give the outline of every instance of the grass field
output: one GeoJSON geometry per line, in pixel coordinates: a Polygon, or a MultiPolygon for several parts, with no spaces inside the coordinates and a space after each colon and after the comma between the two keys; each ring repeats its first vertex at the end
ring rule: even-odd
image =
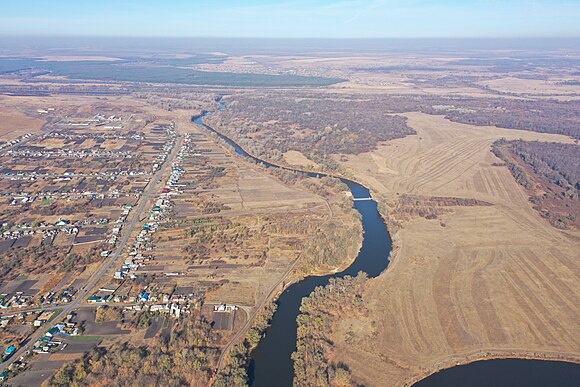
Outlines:
{"type": "Polygon", "coordinates": [[[415,113],[408,113],[409,125],[417,131],[417,135],[391,141],[374,152],[350,157],[346,165],[377,194],[382,195],[387,205],[401,194],[473,198],[489,202],[492,206],[455,207],[437,219],[412,218],[394,235],[395,255],[386,273],[371,281],[365,299],[368,315],[366,319],[343,319],[337,323],[334,340],[337,348],[335,361],[345,361],[358,381],[366,385],[403,385],[439,369],[489,354],[538,357],[547,356],[580,360],[578,331],[580,290],[575,286],[580,270],[576,260],[580,254],[579,233],[557,230],[533,210],[524,191],[514,180],[507,169],[489,150],[493,140],[502,137],[571,142],[565,137],[487,127],[479,127],[453,123],[441,117],[415,113]]]}
{"type": "Polygon", "coordinates": [[[307,168],[311,167],[314,169],[319,167],[317,163],[307,158],[303,153],[293,150],[284,153],[283,157],[286,163],[300,167],[307,168]]]}
{"type": "MultiPolygon", "coordinates": [[[[184,159],[182,168],[186,171],[180,182],[192,182],[182,189],[182,194],[175,197],[175,217],[171,219],[182,223],[158,231],[155,250],[156,264],[163,267],[163,271],[184,273],[176,280],[185,285],[215,283],[215,287],[206,294],[205,300],[209,302],[224,302],[252,306],[267,296],[271,288],[284,277],[292,264],[309,245],[313,233],[331,220],[339,225],[352,222],[352,214],[334,205],[334,201],[340,201],[343,194],[335,194],[326,199],[298,184],[286,184],[252,163],[234,156],[229,148],[224,148],[209,137],[207,130],[191,123],[189,115],[180,113],[178,124],[180,132],[194,134],[192,141],[197,149],[205,149],[203,164],[198,160],[201,156],[194,156],[184,159]],[[207,165],[223,168],[223,175],[203,181],[201,171],[207,172],[207,165]],[[206,254],[195,255],[183,250],[185,246],[203,245],[206,249],[206,254]],[[221,209],[215,214],[203,213],[203,204],[212,203],[221,209]],[[187,221],[204,220],[193,234],[186,233],[192,226],[187,221]],[[205,227],[215,227],[214,232],[203,237],[205,227]],[[332,204],[332,215],[328,210],[332,204]]],[[[324,194],[322,187],[318,192],[324,194]]]]}
{"type": "Polygon", "coordinates": [[[14,140],[28,133],[36,134],[39,133],[41,128],[45,123],[43,119],[32,117],[19,110],[19,106],[10,106],[7,102],[7,98],[0,97],[0,104],[2,104],[2,108],[0,108],[0,141],[9,141],[14,140]]]}

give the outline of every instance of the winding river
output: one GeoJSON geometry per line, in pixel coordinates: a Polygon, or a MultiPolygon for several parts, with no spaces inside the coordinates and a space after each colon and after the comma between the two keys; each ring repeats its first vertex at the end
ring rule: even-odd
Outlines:
{"type": "MultiPolygon", "coordinates": [[[[249,370],[250,384],[255,387],[292,386],[294,371],[290,356],[296,350],[297,332],[297,318],[302,299],[307,296],[318,286],[323,286],[327,284],[330,278],[340,278],[348,275],[355,276],[361,271],[365,272],[370,277],[377,276],[386,269],[391,248],[391,240],[385,223],[378,213],[377,203],[373,200],[354,201],[354,206],[362,216],[362,222],[364,237],[361,249],[356,259],[348,268],[341,272],[323,276],[310,276],[288,287],[280,296],[277,301],[277,310],[265,335],[259,345],[251,354],[251,361],[249,370]]],[[[249,154],[232,140],[203,123],[203,115],[192,119],[195,123],[215,133],[229,144],[239,155],[250,158],[269,168],[279,168],[297,171],[293,169],[274,165],[249,154]]],[[[369,190],[365,187],[351,180],[341,179],[349,188],[354,198],[365,199],[371,197],[369,190]]],[[[306,173],[312,177],[320,177],[326,175],[315,173],[306,173]]]]}
{"type": "MultiPolygon", "coordinates": [[[[370,200],[354,201],[354,208],[361,214],[364,236],[362,246],[357,257],[349,267],[341,272],[329,275],[307,277],[285,289],[276,302],[277,308],[270,325],[259,345],[252,351],[249,371],[250,385],[254,387],[277,387],[292,386],[294,373],[291,355],[296,349],[297,335],[297,318],[302,298],[308,296],[318,286],[325,286],[331,278],[341,278],[348,275],[355,276],[360,272],[364,272],[371,278],[380,275],[388,266],[392,242],[385,223],[378,211],[377,202],[370,200]]],[[[498,377],[493,380],[495,386],[513,386],[510,379],[502,379],[502,373],[507,372],[504,376],[513,377],[513,371],[524,378],[541,363],[545,374],[554,376],[551,380],[568,380],[571,386],[580,379],[580,366],[571,363],[510,359],[497,360],[481,361],[464,366],[454,367],[437,373],[418,383],[422,386],[465,386],[465,369],[471,381],[477,377],[496,373],[498,377]],[[512,365],[517,360],[517,367],[512,365]]],[[[252,159],[268,168],[279,168],[291,171],[306,173],[296,169],[275,165],[250,155],[235,142],[204,123],[202,118],[210,113],[205,112],[200,116],[192,117],[193,122],[216,134],[235,150],[238,155],[252,159]]],[[[362,185],[350,180],[341,178],[351,191],[354,198],[364,199],[371,198],[370,191],[362,185]]],[[[534,378],[525,378],[527,386],[533,385],[540,386],[545,384],[534,383],[534,378]]],[[[308,172],[309,177],[321,177],[327,175],[308,172]]],[[[225,107],[220,103],[220,109],[225,107]]]]}

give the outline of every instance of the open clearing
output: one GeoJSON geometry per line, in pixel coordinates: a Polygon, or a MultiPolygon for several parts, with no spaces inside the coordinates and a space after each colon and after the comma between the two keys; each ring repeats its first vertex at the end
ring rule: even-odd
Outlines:
{"type": "Polygon", "coordinates": [[[28,133],[38,133],[43,125],[45,124],[45,121],[39,118],[30,117],[21,112],[17,108],[5,105],[6,97],[0,97],[0,103],[3,107],[0,110],[0,142],[14,140],[28,133]]]}
{"type": "Polygon", "coordinates": [[[283,154],[284,159],[288,164],[303,167],[310,167],[317,168],[318,164],[309,159],[302,153],[294,150],[292,150],[287,152],[283,154]]]}
{"type": "Polygon", "coordinates": [[[346,165],[388,203],[397,200],[397,194],[472,198],[490,202],[492,206],[458,207],[434,220],[412,219],[394,235],[395,256],[386,273],[371,281],[366,295],[367,319],[341,319],[335,335],[337,361],[345,361],[357,380],[368,385],[400,385],[408,383],[439,369],[485,356],[559,357],[580,361],[580,340],[578,334],[580,291],[577,285],[580,272],[577,259],[580,254],[580,233],[555,229],[533,210],[524,191],[514,180],[505,166],[491,164],[502,162],[489,151],[492,142],[498,138],[572,142],[567,137],[453,123],[442,117],[408,112],[409,124],[417,131],[417,135],[391,141],[375,151],[357,156],[350,156],[346,165]]]}
{"type": "MultiPolygon", "coordinates": [[[[580,92],[580,85],[566,83],[567,79],[550,79],[546,80],[517,78],[513,77],[506,78],[500,78],[481,82],[481,84],[495,90],[506,93],[511,93],[526,94],[538,96],[546,95],[551,96],[577,96],[580,92]]],[[[573,80],[577,82],[574,78],[573,80]]]]}

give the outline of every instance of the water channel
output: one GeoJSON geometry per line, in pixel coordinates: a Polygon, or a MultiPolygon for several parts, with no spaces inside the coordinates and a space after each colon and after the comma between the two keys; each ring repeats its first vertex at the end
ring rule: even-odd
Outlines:
{"type": "MultiPolygon", "coordinates": [[[[292,386],[294,372],[291,354],[296,350],[297,334],[297,318],[302,298],[308,296],[318,286],[325,286],[331,278],[341,278],[348,275],[355,276],[360,272],[364,272],[371,278],[380,275],[388,266],[392,243],[385,222],[379,214],[377,203],[373,200],[354,201],[354,208],[361,214],[364,237],[360,252],[351,265],[342,272],[323,276],[311,276],[289,286],[276,301],[277,308],[270,325],[259,345],[252,351],[249,371],[250,385],[254,387],[277,387],[292,386]]],[[[545,374],[554,376],[553,380],[562,380],[561,373],[565,372],[564,379],[579,382],[580,366],[572,363],[509,359],[499,359],[473,363],[469,365],[455,367],[439,372],[416,384],[420,386],[454,386],[477,385],[465,382],[465,374],[471,374],[472,379],[499,373],[498,378],[493,379],[494,383],[484,385],[505,386],[521,385],[512,383],[509,377],[502,385],[500,376],[514,376],[508,373],[515,373],[526,381],[526,386],[543,386],[549,384],[533,383],[543,379],[527,377],[537,369],[542,369],[545,374]]],[[[276,165],[252,156],[231,139],[203,123],[203,117],[208,114],[204,112],[201,116],[191,118],[195,123],[216,134],[235,150],[238,155],[250,158],[268,168],[278,168],[305,173],[303,171],[276,165]]],[[[354,198],[371,198],[370,191],[359,183],[346,179],[340,180],[348,186],[354,198]]],[[[318,173],[306,172],[309,177],[321,177],[326,175],[318,173]]],[[[220,108],[225,107],[220,102],[220,108]]]]}

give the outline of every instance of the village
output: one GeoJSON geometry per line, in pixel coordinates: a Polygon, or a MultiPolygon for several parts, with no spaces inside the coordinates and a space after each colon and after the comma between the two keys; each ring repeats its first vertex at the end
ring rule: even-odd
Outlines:
{"type": "MultiPolygon", "coordinates": [[[[128,217],[143,194],[144,189],[167,158],[175,143],[175,131],[173,122],[152,123],[153,119],[140,112],[129,114],[96,114],[92,116],[74,118],[56,108],[43,108],[36,111],[39,116],[51,116],[42,135],[26,134],[0,145],[0,185],[2,192],[0,207],[0,255],[4,263],[0,280],[0,328],[3,332],[1,346],[6,360],[24,339],[43,327],[62,307],[74,302],[92,272],[103,259],[107,259],[117,244],[128,217]]],[[[64,322],[56,324],[42,339],[36,342],[28,353],[48,353],[63,347],[53,336],[65,334],[74,336],[79,333],[69,314],[64,322]]],[[[11,364],[12,371],[23,367],[23,360],[11,364]]],[[[178,316],[182,310],[174,306],[170,312],[178,316]]],[[[181,305],[185,299],[177,297],[174,305],[181,305]]]]}
{"type": "MultiPolygon", "coordinates": [[[[37,109],[36,114],[53,116],[43,135],[31,136],[25,135],[22,140],[13,140],[15,146],[0,152],[0,186],[4,200],[0,200],[0,255],[12,248],[24,248],[40,246],[54,246],[84,253],[87,247],[93,247],[97,244],[114,246],[128,214],[139,199],[151,178],[170,152],[175,141],[175,133],[171,122],[153,125],[148,122],[151,118],[136,114],[120,115],[100,113],[84,118],[59,117],[59,109],[51,108],[37,109]]],[[[103,248],[99,253],[106,257],[107,248],[103,248]]]]}
{"type": "Polygon", "coordinates": [[[43,108],[36,111],[41,117],[53,116],[42,135],[25,135],[4,145],[0,151],[0,211],[0,257],[10,264],[3,268],[0,280],[0,323],[2,360],[10,365],[0,373],[0,380],[16,377],[33,364],[41,365],[52,356],[63,356],[80,348],[75,336],[101,337],[83,342],[82,348],[89,348],[106,338],[133,335],[137,326],[149,327],[145,335],[150,338],[162,331],[165,319],[180,319],[203,310],[211,320],[214,314],[219,317],[216,329],[232,330],[237,305],[213,302],[204,307],[207,286],[194,286],[184,279],[184,272],[176,270],[150,270],[155,261],[156,231],[175,216],[175,198],[183,194],[184,159],[199,157],[189,132],[179,138],[174,122],[158,122],[142,113],[128,114],[97,113],[83,118],[59,117],[59,109],[43,108]],[[90,293],[86,283],[102,262],[111,259],[117,262],[90,293]],[[112,312],[123,320],[101,322],[101,315],[112,312]],[[21,346],[32,337],[38,337],[24,354],[18,353],[21,346]],[[140,202],[147,204],[148,217],[134,212],[140,202]],[[145,196],[145,187],[154,187],[156,192],[151,198],[145,196]],[[137,217],[141,227],[124,228],[137,217]],[[119,245],[126,232],[133,243],[119,245]],[[75,308],[60,321],[56,317],[71,307],[75,308]],[[163,176],[159,186],[153,177],[158,175],[163,176]],[[118,247],[122,248],[120,256],[115,257],[118,247]]]}
{"type": "Polygon", "coordinates": [[[168,339],[178,327],[197,321],[207,322],[215,334],[210,348],[222,348],[235,338],[252,317],[256,306],[282,284],[290,264],[297,260],[313,232],[328,220],[328,204],[320,197],[301,187],[289,187],[257,166],[240,159],[213,137],[190,121],[177,121],[159,111],[137,110],[131,113],[125,105],[124,111],[89,109],[81,114],[45,108],[31,112],[49,120],[42,131],[0,152],[0,211],[0,257],[5,264],[0,275],[0,351],[10,351],[0,370],[14,384],[34,384],[52,374],[64,363],[78,359],[96,348],[114,348],[122,342],[145,343],[168,339]]]}

